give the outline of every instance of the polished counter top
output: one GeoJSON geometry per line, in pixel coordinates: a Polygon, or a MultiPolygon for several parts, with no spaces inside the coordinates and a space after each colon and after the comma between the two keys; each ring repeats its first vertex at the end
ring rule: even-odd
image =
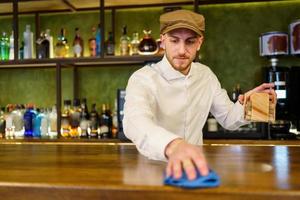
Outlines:
{"type": "Polygon", "coordinates": [[[0,199],[14,199],[18,200],[27,199],[123,199],[244,199],[300,199],[300,143],[296,141],[259,141],[217,140],[205,141],[204,150],[210,167],[216,171],[221,178],[221,184],[218,188],[187,190],[163,185],[163,174],[166,164],[165,162],[149,160],[138,153],[133,143],[111,142],[94,142],[62,141],[58,142],[40,141],[18,141],[0,140],[0,199]]]}

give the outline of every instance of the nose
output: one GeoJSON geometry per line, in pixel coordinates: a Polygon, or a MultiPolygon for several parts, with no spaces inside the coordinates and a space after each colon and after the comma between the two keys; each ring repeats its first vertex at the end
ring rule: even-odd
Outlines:
{"type": "Polygon", "coordinates": [[[186,50],[184,42],[180,42],[178,47],[178,51],[180,55],[184,55],[186,50]]]}

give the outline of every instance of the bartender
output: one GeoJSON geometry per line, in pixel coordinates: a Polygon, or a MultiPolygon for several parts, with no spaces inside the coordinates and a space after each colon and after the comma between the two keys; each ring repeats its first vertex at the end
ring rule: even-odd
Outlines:
{"type": "Polygon", "coordinates": [[[176,179],[181,178],[184,169],[189,180],[195,179],[198,171],[203,175],[208,175],[208,168],[205,156],[200,146],[203,142],[203,138],[202,129],[210,112],[223,127],[230,130],[234,130],[248,123],[244,118],[244,110],[243,105],[245,98],[249,96],[254,92],[264,92],[269,94],[272,101],[276,101],[276,96],[273,89],[274,83],[265,83],[249,91],[243,95],[240,95],[236,103],[231,102],[226,91],[221,86],[216,76],[207,65],[197,62],[193,62],[204,40],[205,22],[203,15],[186,10],[177,10],[160,15],[160,34],[162,45],[165,51],[164,56],[161,61],[152,66],[146,66],[136,71],[130,78],[127,85],[124,109],[124,118],[123,123],[125,135],[135,144],[139,152],[151,159],[168,161],[166,172],[167,177],[171,175],[176,179]]]}

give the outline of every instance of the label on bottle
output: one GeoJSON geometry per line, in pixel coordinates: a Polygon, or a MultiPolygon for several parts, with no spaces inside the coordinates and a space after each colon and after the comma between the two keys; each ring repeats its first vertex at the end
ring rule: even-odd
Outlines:
{"type": "Polygon", "coordinates": [[[82,49],[81,45],[77,43],[77,45],[76,43],[73,47],[74,55],[76,57],[80,57],[81,55],[82,49]]]}
{"type": "Polygon", "coordinates": [[[120,51],[121,55],[129,55],[129,50],[128,41],[126,40],[122,40],[120,46],[120,51]]]}

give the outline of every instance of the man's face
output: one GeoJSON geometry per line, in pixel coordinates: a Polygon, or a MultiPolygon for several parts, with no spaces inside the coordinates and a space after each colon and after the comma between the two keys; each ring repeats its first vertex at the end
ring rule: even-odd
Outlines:
{"type": "Polygon", "coordinates": [[[192,61],[194,60],[197,52],[200,48],[203,41],[203,36],[199,36],[194,32],[188,29],[182,28],[178,29],[176,29],[167,33],[163,35],[161,35],[162,46],[165,50],[165,53],[168,60],[174,69],[180,72],[186,76],[189,72],[192,61]]]}

